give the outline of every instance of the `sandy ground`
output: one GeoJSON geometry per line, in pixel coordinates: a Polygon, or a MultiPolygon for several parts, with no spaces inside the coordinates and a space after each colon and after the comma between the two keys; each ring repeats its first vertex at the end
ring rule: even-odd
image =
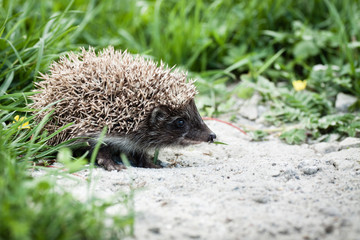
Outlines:
{"type": "MultiPolygon", "coordinates": [[[[173,167],[154,169],[131,168],[120,172],[108,172],[97,167],[94,172],[95,183],[93,187],[97,196],[110,197],[119,192],[128,191],[130,184],[135,190],[135,209],[136,213],[135,232],[135,239],[348,239],[360,239],[360,140],[349,138],[342,142],[295,146],[285,144],[276,139],[262,142],[252,142],[244,134],[225,124],[213,121],[207,121],[208,125],[217,134],[218,140],[229,145],[202,144],[182,149],[166,149],[161,152],[159,158],[173,167]]],[[[80,181],[72,181],[65,179],[58,181],[63,187],[81,199],[86,196],[86,181],[89,171],[85,170],[78,173],[80,181]]]]}

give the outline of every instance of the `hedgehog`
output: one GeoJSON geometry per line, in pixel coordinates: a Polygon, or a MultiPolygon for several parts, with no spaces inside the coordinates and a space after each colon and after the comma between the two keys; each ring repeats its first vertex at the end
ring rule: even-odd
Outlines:
{"type": "MultiPolygon", "coordinates": [[[[35,91],[40,91],[32,96],[32,108],[39,109],[50,108],[53,112],[51,119],[44,126],[45,131],[52,133],[68,124],[74,123],[48,141],[48,145],[55,145],[70,139],[76,139],[75,143],[82,143],[82,147],[74,148],[74,156],[80,156],[86,154],[91,155],[103,129],[106,125],[107,131],[96,157],[96,164],[108,170],[120,170],[126,168],[120,156],[124,153],[132,167],[158,168],[162,166],[153,162],[148,153],[151,150],[174,146],[186,146],[203,142],[213,142],[216,136],[203,121],[195,104],[194,97],[198,93],[194,84],[194,80],[187,78],[187,73],[174,67],[170,68],[161,61],[159,65],[152,60],[130,54],[126,51],[116,50],[111,46],[96,53],[92,46],[87,50],[81,48],[79,53],[70,52],[51,64],[49,73],[40,73],[40,81],[36,83],[35,91]]],[[[39,120],[45,117],[47,111],[39,111],[36,116],[39,120]]]]}

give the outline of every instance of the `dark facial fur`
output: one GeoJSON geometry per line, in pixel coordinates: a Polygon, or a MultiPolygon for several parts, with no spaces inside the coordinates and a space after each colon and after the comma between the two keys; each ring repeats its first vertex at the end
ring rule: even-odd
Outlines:
{"type": "MultiPolygon", "coordinates": [[[[191,100],[186,106],[180,109],[169,109],[164,106],[156,107],[151,113],[147,120],[140,125],[137,131],[126,134],[110,134],[105,137],[104,142],[97,157],[97,163],[103,166],[108,170],[119,170],[125,167],[121,164],[120,153],[126,154],[131,165],[139,167],[160,167],[151,163],[146,151],[153,149],[157,149],[169,146],[185,146],[205,142],[213,142],[216,136],[206,125],[200,116],[193,100],[191,100]]],[[[91,150],[96,143],[96,135],[91,137],[95,137],[93,140],[88,140],[91,150]]]]}
{"type": "Polygon", "coordinates": [[[169,146],[185,146],[202,142],[212,142],[216,136],[206,125],[199,114],[197,109],[193,100],[182,109],[170,110],[164,107],[159,107],[154,109],[147,123],[147,137],[146,142],[147,146],[158,148],[169,146]]]}

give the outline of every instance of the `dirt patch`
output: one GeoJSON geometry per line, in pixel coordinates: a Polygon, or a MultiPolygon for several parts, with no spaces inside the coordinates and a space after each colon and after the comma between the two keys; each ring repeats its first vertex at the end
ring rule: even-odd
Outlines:
{"type": "MultiPolygon", "coordinates": [[[[227,125],[209,120],[208,125],[217,134],[218,140],[229,145],[202,144],[182,149],[166,149],[160,152],[159,158],[171,166],[177,166],[160,169],[131,168],[120,172],[108,172],[99,168],[94,171],[95,180],[94,187],[96,195],[103,197],[110,197],[121,191],[127,191],[131,184],[135,189],[135,208],[136,212],[135,235],[137,239],[349,239],[360,239],[360,148],[354,143],[355,139],[347,146],[342,143],[331,143],[328,147],[323,144],[318,146],[304,144],[300,146],[293,146],[285,144],[276,139],[262,142],[252,142],[242,133],[227,125]]],[[[82,199],[86,197],[86,181],[82,179],[88,176],[89,171],[85,170],[78,173],[80,180],[76,182],[68,179],[60,179],[58,183],[82,199]]]]}

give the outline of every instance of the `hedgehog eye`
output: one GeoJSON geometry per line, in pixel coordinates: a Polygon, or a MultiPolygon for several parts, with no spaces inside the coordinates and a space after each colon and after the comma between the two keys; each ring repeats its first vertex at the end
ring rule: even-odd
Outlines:
{"type": "Polygon", "coordinates": [[[179,128],[183,128],[185,125],[185,120],[181,118],[179,118],[175,120],[175,125],[179,128]]]}

